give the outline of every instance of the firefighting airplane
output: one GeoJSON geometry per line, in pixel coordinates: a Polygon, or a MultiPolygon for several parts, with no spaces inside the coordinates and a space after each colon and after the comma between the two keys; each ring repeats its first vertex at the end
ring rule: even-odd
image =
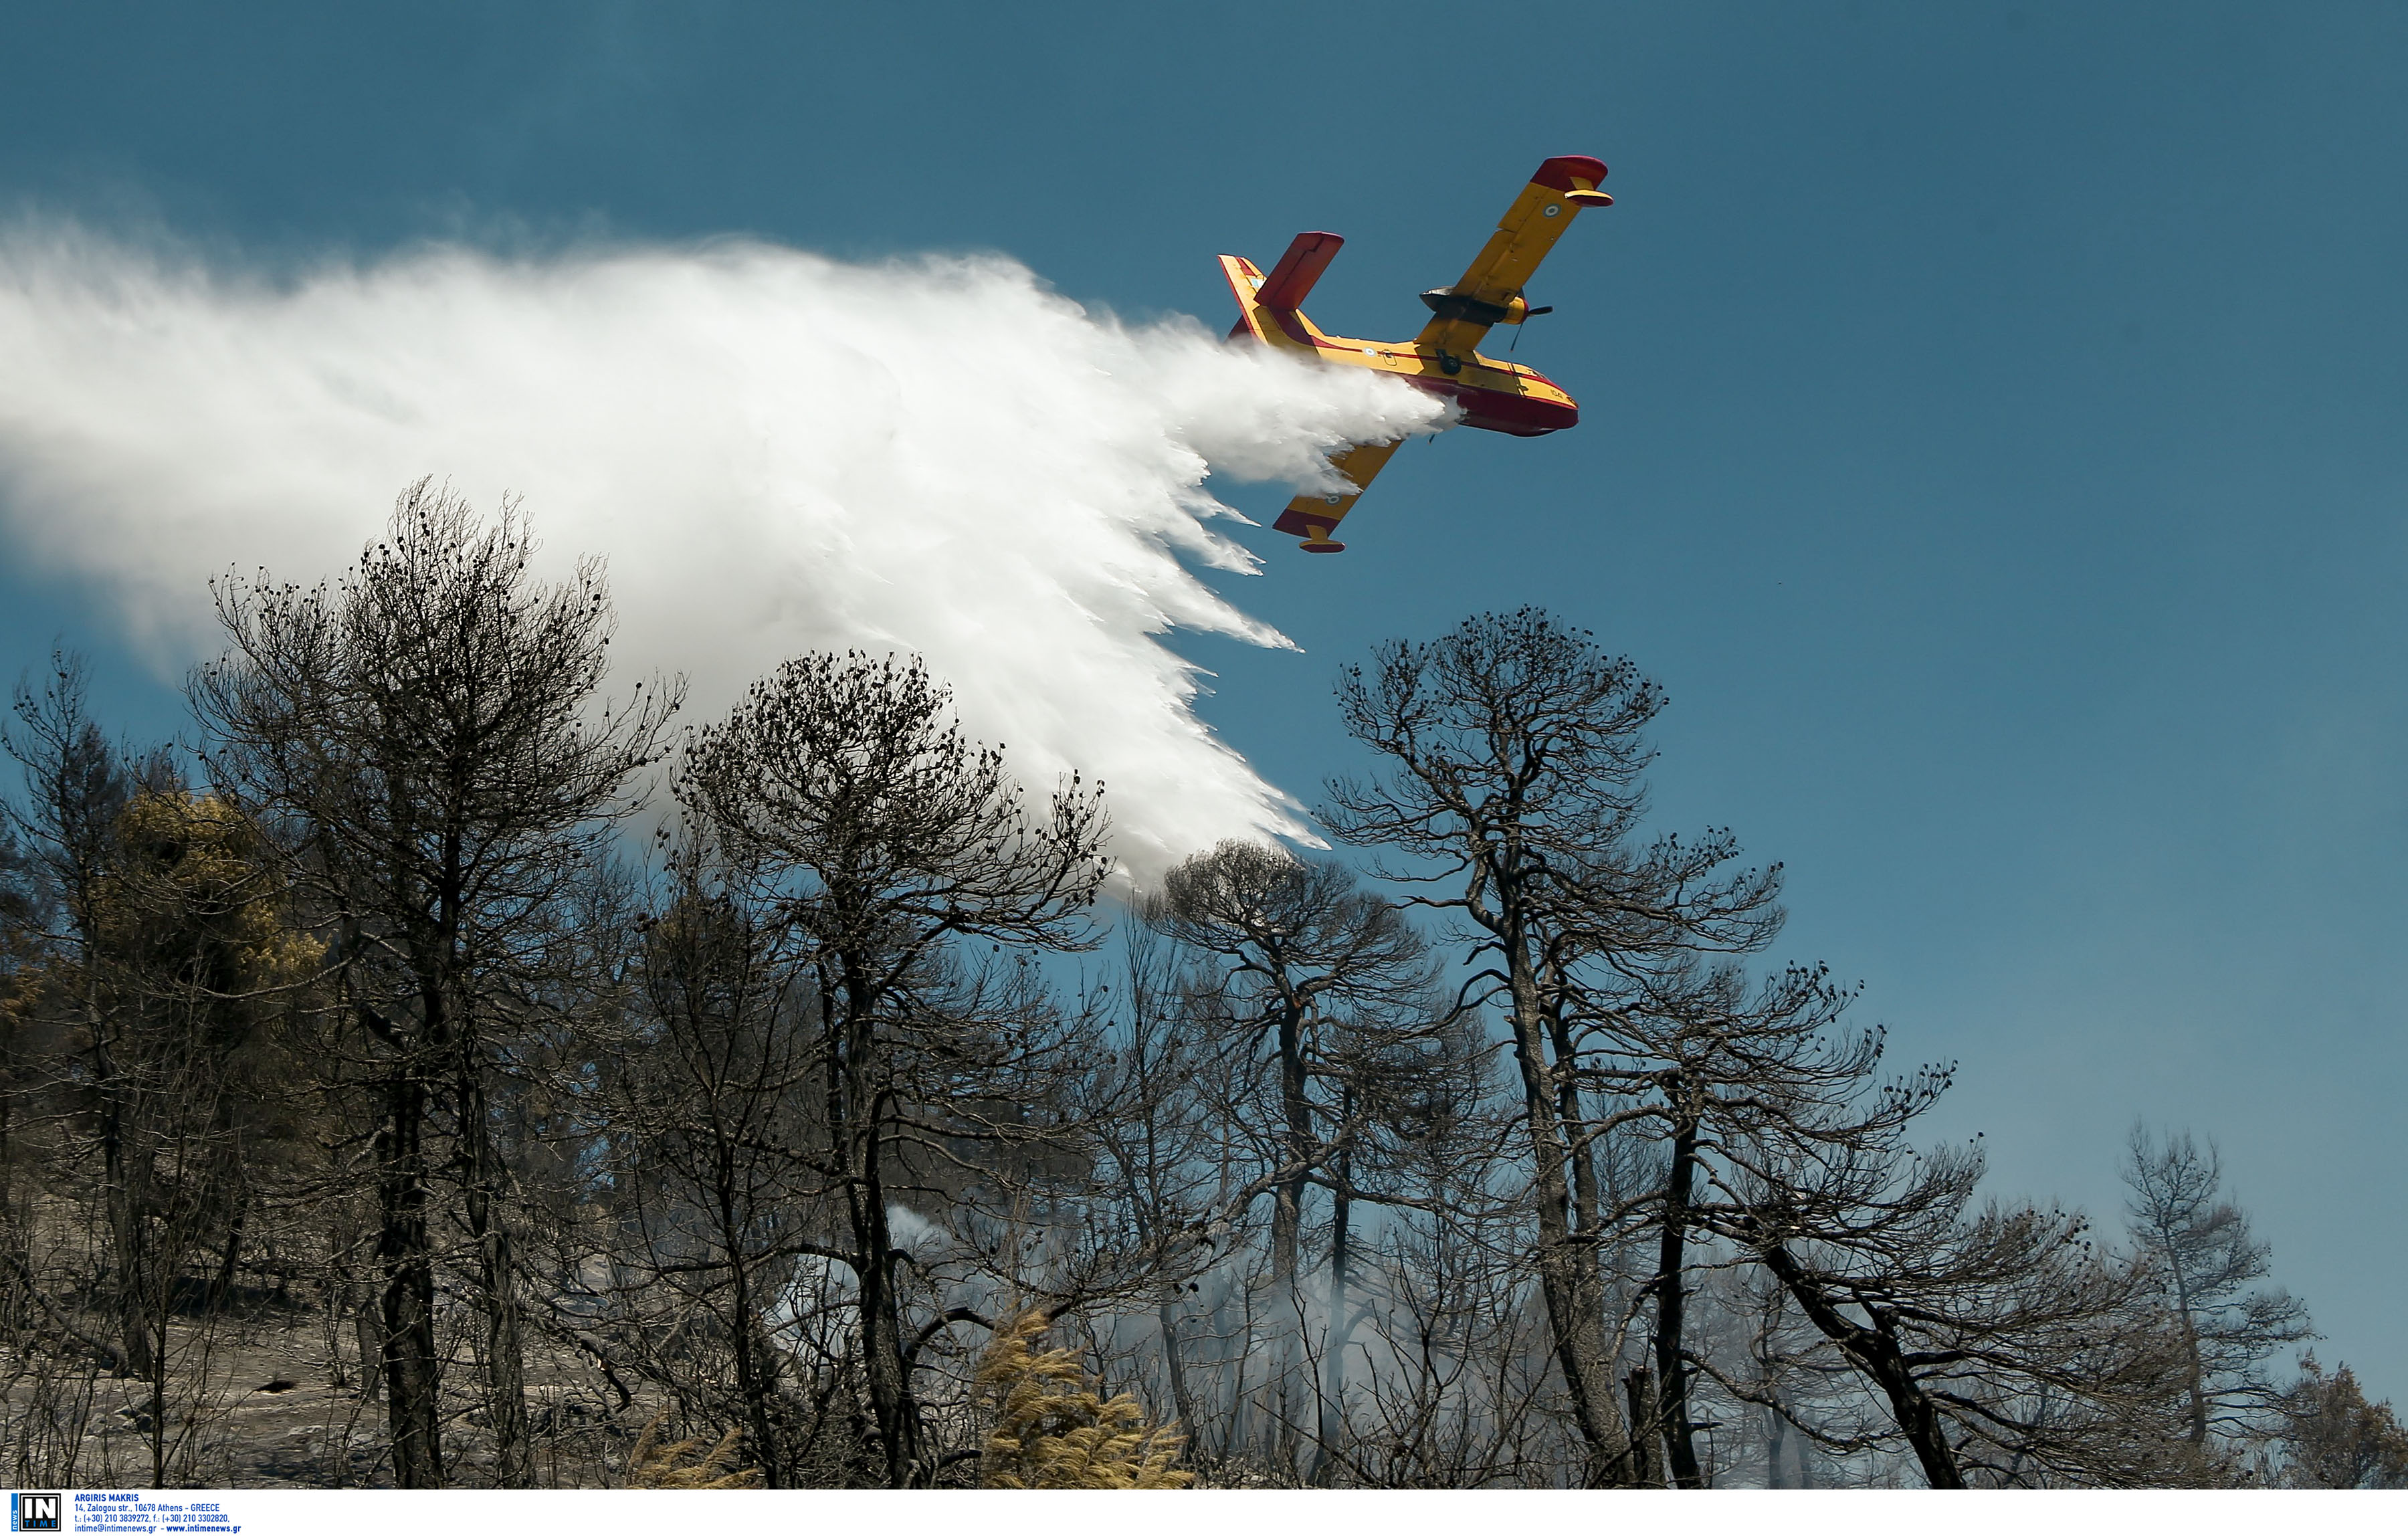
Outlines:
{"type": "MultiPolygon", "coordinates": [[[[1473,350],[1494,324],[1519,324],[1553,307],[1529,308],[1522,289],[1579,210],[1612,203],[1598,187],[1608,168],[1593,156],[1557,156],[1545,161],[1506,212],[1495,233],[1455,285],[1422,294],[1434,317],[1410,343],[1381,343],[1325,334],[1298,308],[1342,244],[1341,237],[1325,232],[1299,233],[1268,276],[1245,258],[1220,256],[1242,317],[1231,334],[1320,360],[1384,371],[1456,403],[1469,426],[1530,438],[1576,424],[1577,405],[1562,389],[1533,369],[1483,356],[1473,350]]],[[[1333,467],[1355,489],[1349,493],[1299,495],[1273,525],[1301,539],[1304,552],[1333,554],[1345,547],[1329,536],[1399,445],[1393,443],[1357,444],[1333,458],[1333,467]]]]}

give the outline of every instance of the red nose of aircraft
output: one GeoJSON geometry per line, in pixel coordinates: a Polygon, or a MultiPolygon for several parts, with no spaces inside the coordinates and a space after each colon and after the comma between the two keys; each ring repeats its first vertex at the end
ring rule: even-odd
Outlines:
{"type": "Polygon", "coordinates": [[[1420,387],[1453,400],[1463,409],[1465,425],[1522,437],[1541,436],[1575,425],[1579,419],[1577,405],[1568,399],[1556,399],[1484,388],[1433,381],[1420,381],[1420,387]]]}

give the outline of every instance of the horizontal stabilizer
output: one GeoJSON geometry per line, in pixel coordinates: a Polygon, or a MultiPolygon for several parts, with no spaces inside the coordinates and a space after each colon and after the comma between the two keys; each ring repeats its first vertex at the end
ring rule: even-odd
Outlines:
{"type": "Polygon", "coordinates": [[[1286,251],[1267,276],[1256,300],[1267,308],[1286,310],[1297,309],[1344,242],[1340,236],[1326,232],[1307,232],[1297,235],[1286,251]]]}

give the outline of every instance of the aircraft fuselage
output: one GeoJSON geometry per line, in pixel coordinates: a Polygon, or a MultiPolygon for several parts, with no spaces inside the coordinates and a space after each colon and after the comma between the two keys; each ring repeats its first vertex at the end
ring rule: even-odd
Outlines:
{"type": "Polygon", "coordinates": [[[1397,376],[1418,388],[1451,400],[1463,410],[1465,425],[1523,437],[1536,437],[1572,426],[1579,421],[1577,403],[1562,388],[1535,369],[1472,352],[1460,357],[1434,345],[1412,342],[1385,342],[1325,334],[1298,310],[1271,309],[1255,300],[1264,275],[1244,258],[1226,257],[1233,290],[1250,313],[1240,324],[1268,345],[1331,364],[1365,367],[1397,376]]]}

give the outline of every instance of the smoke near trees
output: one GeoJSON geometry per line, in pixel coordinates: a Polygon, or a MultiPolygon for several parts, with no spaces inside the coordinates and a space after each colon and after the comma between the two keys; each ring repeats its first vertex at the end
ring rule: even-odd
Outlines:
{"type": "Polygon", "coordinates": [[[1985,1190],[1980,1149],[1927,1131],[1955,1067],[1905,1061],[1823,965],[1780,958],[1782,874],[1723,830],[1655,826],[1645,784],[1663,691],[1586,633],[1538,610],[1476,616],[1433,640],[1386,642],[1340,678],[1336,709],[1369,759],[1317,812],[1348,859],[1239,840],[1179,852],[1121,898],[1111,786],[1078,765],[1033,783],[928,660],[897,651],[806,650],[691,725],[679,680],[612,682],[613,599],[599,561],[540,562],[524,519],[419,481],[349,569],[316,586],[259,574],[216,586],[221,658],[193,674],[190,751],[116,743],[91,716],[79,665],[62,655],[16,691],[5,744],[23,773],[0,830],[0,1435],[12,1482],[550,1487],[756,1482],[771,1487],[2397,1487],[2408,1479],[2408,1437],[2346,1365],[2298,1354],[2314,1336],[2203,1136],[2135,1128],[2120,1228],[1985,1190]]]}

